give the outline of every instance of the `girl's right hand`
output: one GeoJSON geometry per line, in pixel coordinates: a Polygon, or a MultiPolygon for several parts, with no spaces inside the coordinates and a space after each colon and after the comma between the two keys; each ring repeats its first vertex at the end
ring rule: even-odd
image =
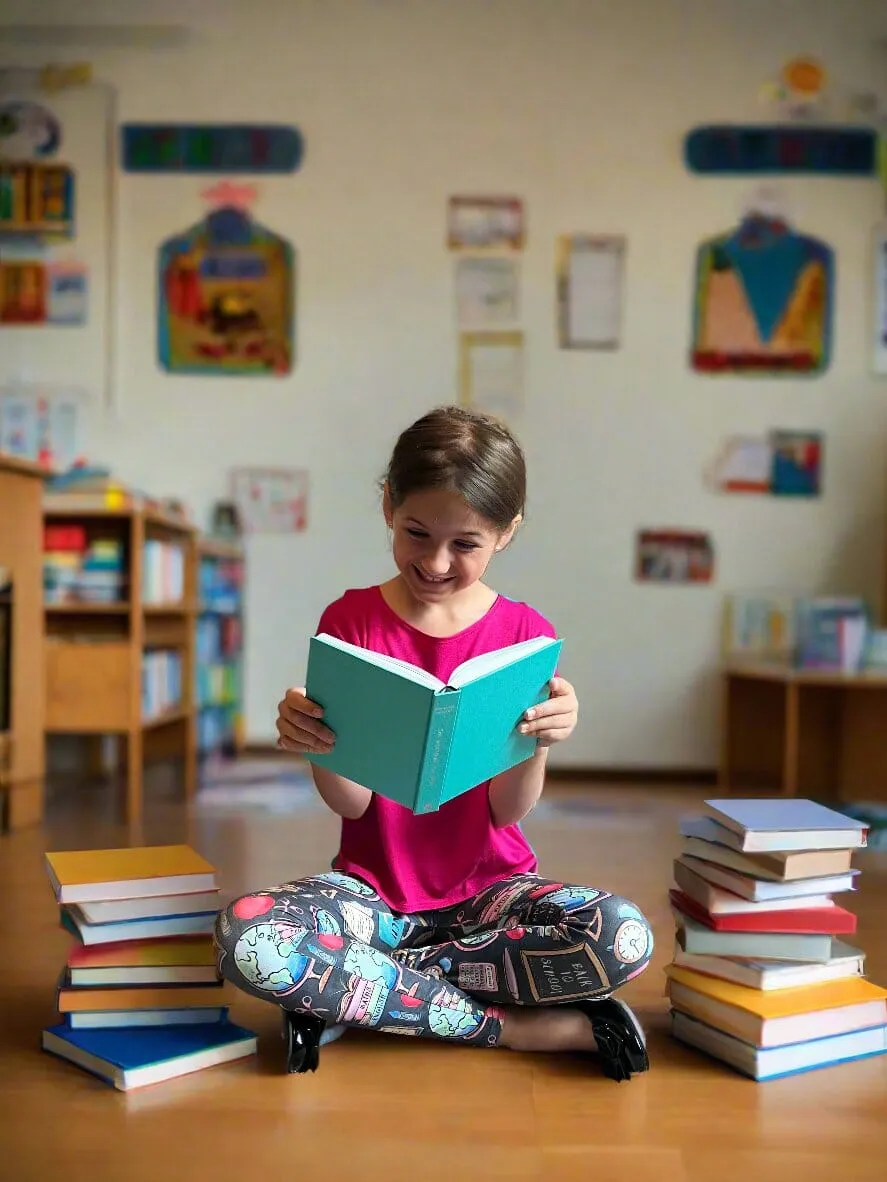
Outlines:
{"type": "Polygon", "coordinates": [[[278,715],[276,726],[279,735],[277,747],[291,752],[327,754],[332,748],[336,736],[320,720],[323,713],[322,708],[307,698],[305,688],[293,688],[288,690],[278,706],[278,715]]]}

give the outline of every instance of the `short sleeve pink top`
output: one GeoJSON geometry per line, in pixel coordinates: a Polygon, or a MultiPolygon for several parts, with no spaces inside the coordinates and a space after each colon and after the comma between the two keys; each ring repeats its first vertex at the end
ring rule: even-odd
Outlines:
{"type": "MultiPolygon", "coordinates": [[[[445,908],[471,897],[511,874],[536,872],[538,860],[518,824],[496,829],[490,813],[487,781],[429,814],[416,816],[403,806],[374,794],[364,815],[356,820],[343,818],[340,847],[332,868],[357,876],[373,887],[394,911],[404,913],[445,908]]],[[[475,656],[536,637],[557,635],[551,624],[529,605],[500,596],[481,619],[452,637],[430,637],[400,618],[385,600],[379,586],[348,591],[324,611],[317,629],[342,640],[416,664],[445,682],[459,664],[475,656]]]]}

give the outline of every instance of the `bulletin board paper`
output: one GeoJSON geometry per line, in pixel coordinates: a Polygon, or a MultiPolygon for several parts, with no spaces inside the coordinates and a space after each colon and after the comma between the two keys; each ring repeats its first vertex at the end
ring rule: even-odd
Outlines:
{"type": "Polygon", "coordinates": [[[244,533],[291,533],[302,532],[307,528],[308,508],[308,473],[305,469],[261,468],[235,468],[231,474],[232,498],[236,504],[244,533]]]}
{"type": "Polygon", "coordinates": [[[511,423],[521,415],[524,401],[524,336],[522,332],[474,332],[462,334],[460,356],[460,402],[511,423]]]}
{"type": "Polygon", "coordinates": [[[564,235],[559,239],[557,268],[559,340],[560,347],[570,349],[617,349],[621,344],[626,246],[626,239],[622,236],[564,235]]]}
{"type": "Polygon", "coordinates": [[[452,250],[504,249],[521,250],[525,243],[524,205],[520,199],[512,197],[487,197],[453,196],[449,199],[447,221],[447,245],[452,250]]]}
{"type": "Polygon", "coordinates": [[[460,328],[479,329],[514,325],[519,315],[519,264],[517,259],[485,256],[466,256],[456,257],[455,268],[457,319],[460,328]]]}

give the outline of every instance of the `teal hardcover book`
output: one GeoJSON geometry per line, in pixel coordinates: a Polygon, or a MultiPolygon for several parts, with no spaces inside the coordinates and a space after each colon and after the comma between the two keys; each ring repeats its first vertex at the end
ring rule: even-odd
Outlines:
{"type": "Polygon", "coordinates": [[[308,753],[305,758],[420,814],[437,811],[441,805],[490,778],[532,757],[536,750],[536,738],[520,734],[517,728],[525,711],[547,699],[563,641],[544,636],[474,657],[457,667],[447,685],[410,663],[358,647],[321,633],[310,640],[306,688],[308,697],[324,708],[324,723],[337,735],[333,750],[327,754],[308,753]]]}

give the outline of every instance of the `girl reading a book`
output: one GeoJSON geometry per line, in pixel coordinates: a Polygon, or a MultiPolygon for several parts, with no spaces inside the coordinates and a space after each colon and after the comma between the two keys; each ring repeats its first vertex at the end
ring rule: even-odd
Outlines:
{"type": "MultiPolygon", "coordinates": [[[[422,815],[312,763],[317,793],[342,820],[340,846],[331,871],[241,897],[220,912],[215,928],[220,973],[242,990],[283,1007],[292,1071],[315,1070],[320,1043],[349,1025],[479,1046],[541,1052],[594,1051],[605,1074],[620,1081],[648,1068],[644,1034],[632,1011],[612,993],[647,967],[654,946],[649,924],[635,904],[604,890],[543,879],[520,823],[541,797],[549,747],[570,737],[577,723],[578,701],[572,684],[556,675],[548,699],[526,713],[518,727],[538,740],[534,756],[444,804],[438,811],[422,815]]],[[[509,544],[525,513],[525,456],[508,429],[490,417],[455,406],[430,411],[405,431],[394,446],[381,494],[397,573],[384,584],[348,591],[323,611],[318,631],[422,667],[442,681],[471,657],[537,637],[556,635],[551,623],[531,607],[498,594],[483,580],[492,557],[509,544]]],[[[304,689],[288,689],[278,708],[279,747],[299,753],[329,751],[336,740],[304,689]]],[[[397,719],[379,719],[396,741],[397,719]]]]}

